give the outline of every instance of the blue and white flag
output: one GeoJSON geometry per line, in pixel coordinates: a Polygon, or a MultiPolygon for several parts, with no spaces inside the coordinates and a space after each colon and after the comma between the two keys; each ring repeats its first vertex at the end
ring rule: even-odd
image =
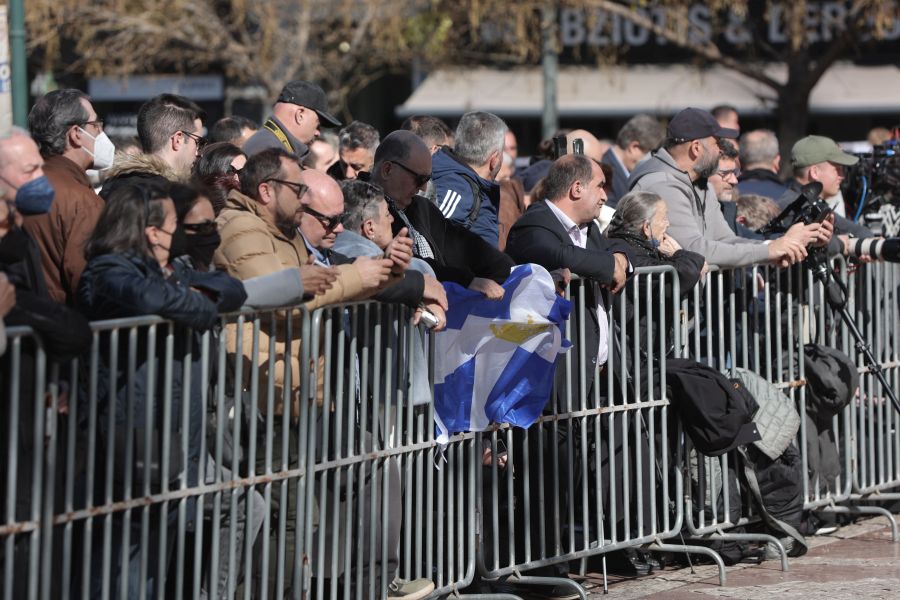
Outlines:
{"type": "Polygon", "coordinates": [[[556,293],[554,281],[548,271],[539,265],[527,264],[515,267],[504,284],[505,294],[502,300],[488,300],[481,294],[452,283],[445,283],[449,306],[446,330],[435,335],[435,422],[439,443],[447,443],[450,435],[459,432],[484,430],[492,423],[507,423],[527,428],[539,417],[551,394],[556,358],[572,345],[563,337],[563,328],[571,310],[571,303],[556,293]]]}

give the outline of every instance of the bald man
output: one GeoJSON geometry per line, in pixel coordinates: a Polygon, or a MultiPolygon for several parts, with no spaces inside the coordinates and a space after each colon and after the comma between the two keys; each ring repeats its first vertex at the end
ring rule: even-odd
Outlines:
{"type": "Polygon", "coordinates": [[[574,140],[578,139],[582,140],[584,147],[583,154],[588,157],[598,162],[601,162],[604,154],[610,147],[609,142],[601,142],[598,138],[588,131],[583,129],[576,129],[566,135],[567,145],[567,152],[574,155],[574,140]]]}
{"type": "MultiPolygon", "coordinates": [[[[346,217],[343,192],[338,184],[326,174],[313,170],[305,170],[300,175],[298,180],[308,186],[304,199],[305,204],[299,226],[299,230],[309,251],[315,258],[317,264],[328,266],[353,263],[360,257],[346,256],[333,250],[337,236],[345,231],[343,221],[346,217]]],[[[437,303],[439,310],[440,325],[444,323],[443,312],[446,308],[446,294],[434,278],[428,278],[420,272],[408,270],[412,255],[412,241],[402,228],[384,250],[383,257],[392,260],[391,281],[373,298],[383,302],[398,303],[417,308],[422,304],[437,303]]],[[[362,262],[364,269],[368,268],[368,262],[362,262]]],[[[363,278],[369,276],[363,271],[363,278]]]]}

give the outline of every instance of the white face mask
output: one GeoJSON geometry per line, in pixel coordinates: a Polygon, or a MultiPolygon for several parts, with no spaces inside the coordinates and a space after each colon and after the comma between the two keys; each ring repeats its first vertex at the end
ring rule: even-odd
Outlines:
{"type": "Polygon", "coordinates": [[[81,148],[93,157],[93,167],[99,170],[108,168],[112,166],[114,159],[115,151],[115,147],[104,131],[95,136],[91,136],[85,129],[78,127],[82,132],[89,137],[94,140],[94,151],[92,152],[83,147],[81,148]]]}

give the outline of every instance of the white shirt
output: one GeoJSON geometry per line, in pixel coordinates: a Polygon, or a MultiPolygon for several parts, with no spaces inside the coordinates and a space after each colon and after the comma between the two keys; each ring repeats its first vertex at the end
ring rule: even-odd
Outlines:
{"type": "MultiPolygon", "coordinates": [[[[587,280],[587,285],[591,285],[597,302],[598,342],[597,367],[605,364],[608,358],[608,335],[609,327],[607,313],[599,285],[594,280],[587,280]]],[[[586,249],[588,230],[588,225],[579,226],[552,202],[546,199],[545,201],[548,206],[567,232],[574,245],[586,249]]]]}

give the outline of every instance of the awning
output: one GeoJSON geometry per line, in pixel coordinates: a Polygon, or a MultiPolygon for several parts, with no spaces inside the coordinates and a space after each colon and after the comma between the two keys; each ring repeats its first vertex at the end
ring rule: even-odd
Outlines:
{"type": "MultiPolygon", "coordinates": [[[[773,91],[760,83],[720,66],[701,69],[690,65],[621,65],[595,68],[577,67],[561,67],[558,77],[558,102],[560,116],[621,117],[638,113],[669,114],[688,106],[709,107],[720,104],[734,105],[742,114],[769,114],[775,104],[773,91]]],[[[541,70],[535,67],[506,70],[487,68],[447,68],[434,71],[395,112],[400,118],[421,113],[450,118],[474,109],[509,117],[536,117],[541,114],[543,93],[541,70]]],[[[840,63],[829,69],[814,89],[811,98],[811,113],[865,113],[896,112],[900,102],[900,67],[893,65],[866,67],[840,63]]],[[[785,66],[770,67],[769,74],[780,81],[785,79],[785,66]]]]}

